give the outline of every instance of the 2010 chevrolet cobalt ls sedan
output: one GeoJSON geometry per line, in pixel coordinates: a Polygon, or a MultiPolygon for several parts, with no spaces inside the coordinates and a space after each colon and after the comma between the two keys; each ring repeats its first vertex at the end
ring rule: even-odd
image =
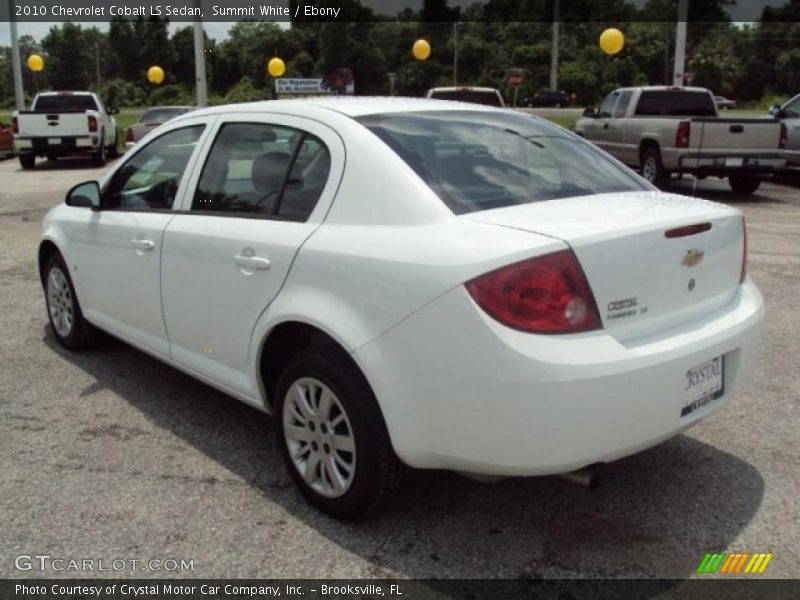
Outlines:
{"type": "Polygon", "coordinates": [[[560,474],[634,453],[677,434],[722,405],[739,389],[757,360],[764,316],[763,299],[745,272],[746,243],[743,217],[738,210],[711,202],[661,193],[631,171],[571,133],[539,119],[495,108],[428,100],[324,99],[279,101],[204,109],[175,119],[142,140],[103,181],[77,185],[46,218],[38,260],[53,333],[67,349],[86,348],[101,329],[228,394],[276,416],[284,459],[295,482],[311,503],[337,517],[354,517],[393,496],[406,466],[505,476],[560,474]]]}

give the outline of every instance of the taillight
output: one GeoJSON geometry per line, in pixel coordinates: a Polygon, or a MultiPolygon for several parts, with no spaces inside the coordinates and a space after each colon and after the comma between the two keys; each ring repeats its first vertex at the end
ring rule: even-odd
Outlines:
{"type": "Polygon", "coordinates": [[[526,332],[546,334],[575,333],[601,328],[601,321],[591,289],[574,253],[570,250],[565,250],[510,265],[480,276],[466,283],[466,288],[476,303],[489,315],[506,326],[526,332]]]}
{"type": "Polygon", "coordinates": [[[690,132],[691,125],[689,121],[681,121],[678,125],[675,138],[675,148],[689,148],[690,132]]]}
{"type": "Polygon", "coordinates": [[[18,134],[19,132],[18,119],[16,116],[12,117],[12,134],[18,134]]]}
{"type": "Polygon", "coordinates": [[[744,283],[746,276],[747,255],[748,249],[747,239],[747,235],[746,222],[743,216],[742,221],[743,249],[741,264],[740,283],[744,283]]]}
{"type": "Polygon", "coordinates": [[[89,132],[97,132],[98,130],[98,124],[97,119],[96,117],[92,115],[88,115],[88,128],[89,132]]]}
{"type": "Polygon", "coordinates": [[[126,140],[125,138],[126,143],[128,142],[132,143],[135,141],[134,138],[133,130],[131,128],[127,128],[126,133],[126,140]]]}
{"type": "Polygon", "coordinates": [[[786,124],[783,122],[781,122],[780,136],[779,141],[779,148],[784,150],[787,146],[788,140],[788,132],[786,124]]]}

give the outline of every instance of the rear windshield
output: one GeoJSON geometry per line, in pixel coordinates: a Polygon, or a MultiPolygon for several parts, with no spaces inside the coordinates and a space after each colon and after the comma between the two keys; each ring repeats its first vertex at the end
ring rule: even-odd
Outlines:
{"type": "Polygon", "coordinates": [[[643,91],[638,103],[635,114],[639,116],[695,116],[699,117],[716,116],[716,109],[715,104],[710,94],[703,92],[690,92],[677,90],[673,91],[666,90],[664,91],[643,91]]]}
{"type": "Polygon", "coordinates": [[[98,110],[93,98],[88,95],[49,95],[47,96],[39,96],[33,109],[38,112],[58,112],[77,111],[98,110]]]}
{"type": "Polygon", "coordinates": [[[163,123],[175,117],[186,113],[190,109],[179,107],[175,108],[162,108],[150,109],[144,112],[140,119],[140,122],[145,123],[163,123]]]}
{"type": "Polygon", "coordinates": [[[647,190],[652,189],[630,171],[614,162],[590,144],[544,121],[519,114],[489,111],[434,111],[422,113],[405,113],[370,115],[357,118],[360,122],[387,144],[419,175],[456,215],[489,209],[547,200],[593,194],[647,190]]]}
{"type": "Polygon", "coordinates": [[[501,107],[502,103],[497,93],[484,91],[456,90],[450,91],[436,91],[432,92],[431,98],[435,99],[444,100],[458,101],[491,106],[501,107]]]}

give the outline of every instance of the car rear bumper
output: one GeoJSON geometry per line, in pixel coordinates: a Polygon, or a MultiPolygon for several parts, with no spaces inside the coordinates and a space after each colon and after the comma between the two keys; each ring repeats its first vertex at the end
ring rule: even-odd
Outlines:
{"type": "Polygon", "coordinates": [[[15,147],[17,152],[32,152],[40,155],[49,154],[64,155],[91,151],[97,148],[99,141],[99,136],[61,136],[56,135],[49,137],[17,137],[14,141],[15,147]]]}
{"type": "Polygon", "coordinates": [[[764,314],[763,301],[756,287],[748,280],[728,305],[693,321],[638,340],[621,343],[604,331],[564,336],[538,336],[515,331],[500,325],[477,308],[463,287],[458,287],[426,306],[382,336],[357,350],[354,356],[373,387],[384,414],[396,452],[405,463],[418,468],[442,468],[481,474],[517,476],[561,473],[626,456],[666,440],[698,422],[732,397],[755,366],[761,341],[764,314]],[[682,417],[686,371],[720,355],[725,355],[724,395],[682,417]]]}
{"type": "Polygon", "coordinates": [[[685,172],[693,172],[701,174],[718,174],[722,175],[735,174],[767,174],[782,168],[786,165],[786,157],[779,153],[751,155],[732,153],[722,154],[698,153],[679,155],[676,162],[677,166],[675,170],[685,172]]]}

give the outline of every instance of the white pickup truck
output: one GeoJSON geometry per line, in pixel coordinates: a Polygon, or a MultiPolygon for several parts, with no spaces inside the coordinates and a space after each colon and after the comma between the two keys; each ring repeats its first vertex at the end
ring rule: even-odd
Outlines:
{"type": "Polygon", "coordinates": [[[97,95],[89,92],[60,91],[40,93],[34,99],[30,111],[17,111],[12,114],[12,128],[15,149],[23,169],[34,169],[37,156],[53,160],[65,156],[82,154],[91,156],[95,165],[103,166],[108,156],[117,156],[118,141],[116,121],[112,115],[118,112],[115,108],[107,110],[97,95]]]}
{"type": "Polygon", "coordinates": [[[591,141],[624,163],[642,171],[644,177],[659,187],[666,185],[672,173],[690,173],[700,178],[710,176],[727,177],[731,188],[738,193],[751,194],[758,188],[762,178],[785,166],[786,127],[777,121],[763,118],[719,118],[712,92],[704,88],[653,86],[616,89],[606,97],[599,109],[587,108],[575,126],[575,132],[591,141]]]}

